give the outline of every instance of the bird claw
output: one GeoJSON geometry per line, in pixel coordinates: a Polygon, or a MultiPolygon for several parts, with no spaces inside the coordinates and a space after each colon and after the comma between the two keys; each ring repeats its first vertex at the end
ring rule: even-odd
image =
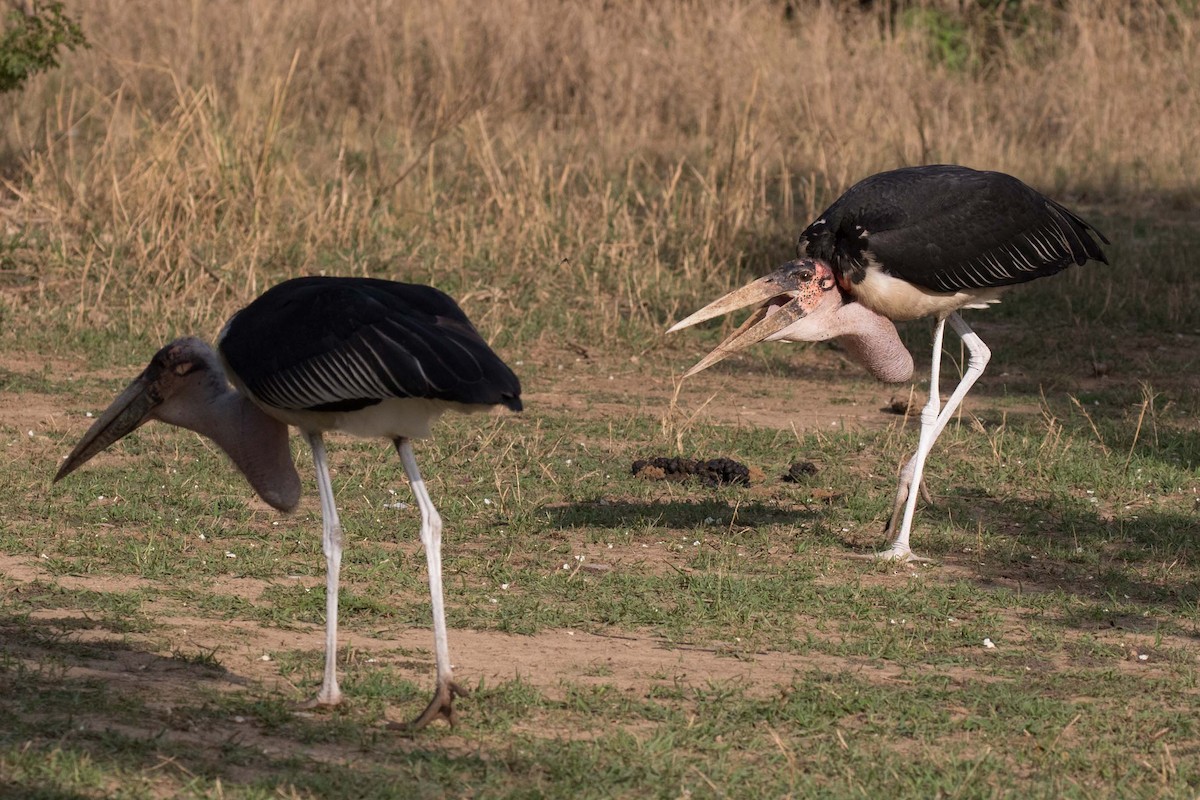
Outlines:
{"type": "Polygon", "coordinates": [[[342,695],[339,689],[329,693],[321,692],[317,696],[296,704],[297,710],[326,710],[331,709],[339,705],[342,701],[342,695]]]}
{"type": "Polygon", "coordinates": [[[430,702],[423,712],[415,719],[409,722],[389,722],[386,727],[390,730],[394,730],[412,733],[420,730],[436,719],[440,718],[445,719],[452,729],[457,723],[457,714],[452,704],[454,698],[467,696],[470,692],[452,681],[440,682],[430,702]]]}
{"type": "Polygon", "coordinates": [[[893,544],[891,547],[886,550],[874,553],[869,558],[878,561],[888,561],[898,563],[932,563],[932,559],[916,555],[910,548],[893,544]]]}

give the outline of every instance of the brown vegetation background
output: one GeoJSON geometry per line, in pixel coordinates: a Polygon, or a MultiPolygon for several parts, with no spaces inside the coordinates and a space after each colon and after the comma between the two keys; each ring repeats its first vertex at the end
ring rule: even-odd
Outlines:
{"type": "Polygon", "coordinates": [[[71,6],[93,47],[64,56],[63,67],[3,101],[4,208],[12,269],[40,280],[24,311],[82,329],[128,328],[159,340],[180,328],[210,335],[229,312],[279,278],[302,273],[370,274],[434,283],[457,294],[490,337],[537,338],[549,327],[601,341],[650,331],[745,273],[762,273],[789,253],[795,232],[838,192],[871,172],[906,164],[952,162],[1007,171],[1069,202],[1132,213],[1137,209],[1195,210],[1200,167],[1200,16],[1188,2],[821,3],[541,0],[331,3],[319,0],[91,0],[71,6]],[[37,251],[36,263],[22,263],[21,248],[37,251]]]}

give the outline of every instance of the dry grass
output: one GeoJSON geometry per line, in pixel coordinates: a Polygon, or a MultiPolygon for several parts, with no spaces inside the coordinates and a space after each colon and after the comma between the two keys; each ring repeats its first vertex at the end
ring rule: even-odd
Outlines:
{"type": "MultiPolygon", "coordinates": [[[[0,489],[11,507],[0,527],[0,716],[0,795],[277,796],[444,796],[811,796],[978,797],[1189,796],[1196,792],[1195,644],[1200,291],[1193,254],[1200,170],[1200,18],[1193,0],[1023,0],[1025,21],[973,14],[950,44],[930,36],[940,2],[918,1],[927,17],[857,10],[857,3],[755,1],[528,0],[330,3],[313,0],[87,0],[74,7],[93,46],[0,104],[0,440],[7,449],[0,489]],[[415,740],[378,735],[384,717],[420,707],[431,671],[426,604],[412,508],[383,510],[406,492],[396,459],[375,444],[338,442],[336,486],[351,543],[343,568],[346,713],[303,717],[286,705],[315,686],[321,663],[319,514],[310,484],[304,511],[284,519],[247,505],[245,482],[196,437],[152,425],[64,484],[48,486],[53,463],[150,352],[177,331],[213,335],[229,312],[278,279],[319,271],[429,281],[453,293],[520,375],[530,404],[522,416],[448,418],[420,456],[449,532],[446,545],[453,654],[476,688],[458,732],[436,727],[415,740]],[[978,317],[997,356],[933,457],[935,503],[922,507],[918,545],[945,563],[915,572],[869,567],[845,554],[879,547],[895,470],[916,444],[914,428],[877,412],[889,397],[827,349],[768,348],[680,386],[672,380],[716,331],[663,340],[664,323],[789,255],[798,229],[848,184],[878,169],[939,160],[1009,171],[1079,208],[1111,235],[1114,268],[1074,269],[978,317]],[[629,462],[671,451],[756,464],[769,478],[743,492],[633,480],[629,462]],[[822,467],[811,487],[777,480],[799,457],[822,467]],[[735,674],[758,661],[758,684],[713,681],[716,658],[735,674]],[[566,642],[557,673],[530,634],[566,642]],[[610,571],[561,570],[583,555],[610,571]]],[[[910,329],[915,355],[927,358],[928,336],[910,329]]]]}
{"type": "Polygon", "coordinates": [[[903,164],[948,161],[1009,171],[1063,197],[1119,203],[1146,196],[1194,206],[1200,156],[1193,139],[1200,126],[1200,20],[1169,3],[1075,2],[1064,10],[1029,2],[1041,22],[1030,29],[990,30],[987,58],[955,70],[933,59],[923,29],[831,4],[801,3],[790,21],[770,2],[683,3],[522,0],[425,3],[95,1],[75,8],[93,45],[6,104],[8,246],[36,238],[42,256],[26,270],[42,281],[31,311],[89,329],[126,326],[160,339],[177,328],[210,333],[231,310],[282,276],[319,271],[380,274],[436,283],[465,297],[466,306],[491,336],[538,337],[548,324],[601,341],[658,328],[681,307],[727,285],[738,268],[759,273],[788,252],[795,230],[836,193],[866,173],[903,164]]]}

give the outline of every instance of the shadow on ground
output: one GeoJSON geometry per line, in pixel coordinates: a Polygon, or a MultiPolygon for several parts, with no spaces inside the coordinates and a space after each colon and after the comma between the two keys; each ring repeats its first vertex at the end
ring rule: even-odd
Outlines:
{"type": "Polygon", "coordinates": [[[724,525],[734,524],[745,527],[759,527],[767,525],[793,525],[814,520],[818,512],[802,509],[791,509],[759,502],[740,502],[735,499],[728,501],[723,500],[630,502],[624,501],[596,501],[557,506],[547,506],[542,510],[550,517],[550,527],[561,530],[584,527],[623,529],[639,529],[660,527],[675,528],[693,528],[719,520],[724,525]]]}
{"type": "MultiPolygon", "coordinates": [[[[410,739],[383,729],[378,719],[367,722],[341,710],[325,715],[298,715],[284,701],[230,688],[248,683],[222,667],[148,652],[119,630],[82,615],[43,619],[12,613],[0,617],[0,638],[5,643],[0,662],[0,747],[9,754],[1,763],[0,797],[63,799],[96,796],[62,787],[88,783],[88,776],[128,775],[153,796],[155,775],[161,776],[168,794],[181,785],[195,785],[203,795],[205,782],[220,781],[226,788],[253,787],[268,791],[282,786],[323,797],[335,787],[339,796],[374,797],[405,796],[404,775],[421,775],[420,788],[426,795],[436,783],[449,790],[456,774],[478,774],[486,768],[479,756],[457,752],[438,739],[440,731],[410,739]],[[91,633],[96,641],[80,640],[82,632],[91,633]]],[[[136,783],[122,789],[137,795],[136,783]]]]}

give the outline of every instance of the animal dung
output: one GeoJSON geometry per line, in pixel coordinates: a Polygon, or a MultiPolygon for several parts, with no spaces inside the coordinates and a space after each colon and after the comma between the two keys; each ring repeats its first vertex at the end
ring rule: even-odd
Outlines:
{"type": "Polygon", "coordinates": [[[801,483],[808,477],[814,475],[819,471],[817,467],[812,461],[797,461],[790,466],[787,472],[781,478],[782,482],[793,483],[801,483]]]}
{"type": "Polygon", "coordinates": [[[749,485],[753,473],[746,465],[728,458],[718,458],[705,461],[675,457],[654,457],[656,458],[637,460],[632,465],[632,474],[637,477],[650,480],[662,480],[681,481],[693,477],[698,478],[705,486],[714,487],[721,485],[734,484],[749,485]]]}

